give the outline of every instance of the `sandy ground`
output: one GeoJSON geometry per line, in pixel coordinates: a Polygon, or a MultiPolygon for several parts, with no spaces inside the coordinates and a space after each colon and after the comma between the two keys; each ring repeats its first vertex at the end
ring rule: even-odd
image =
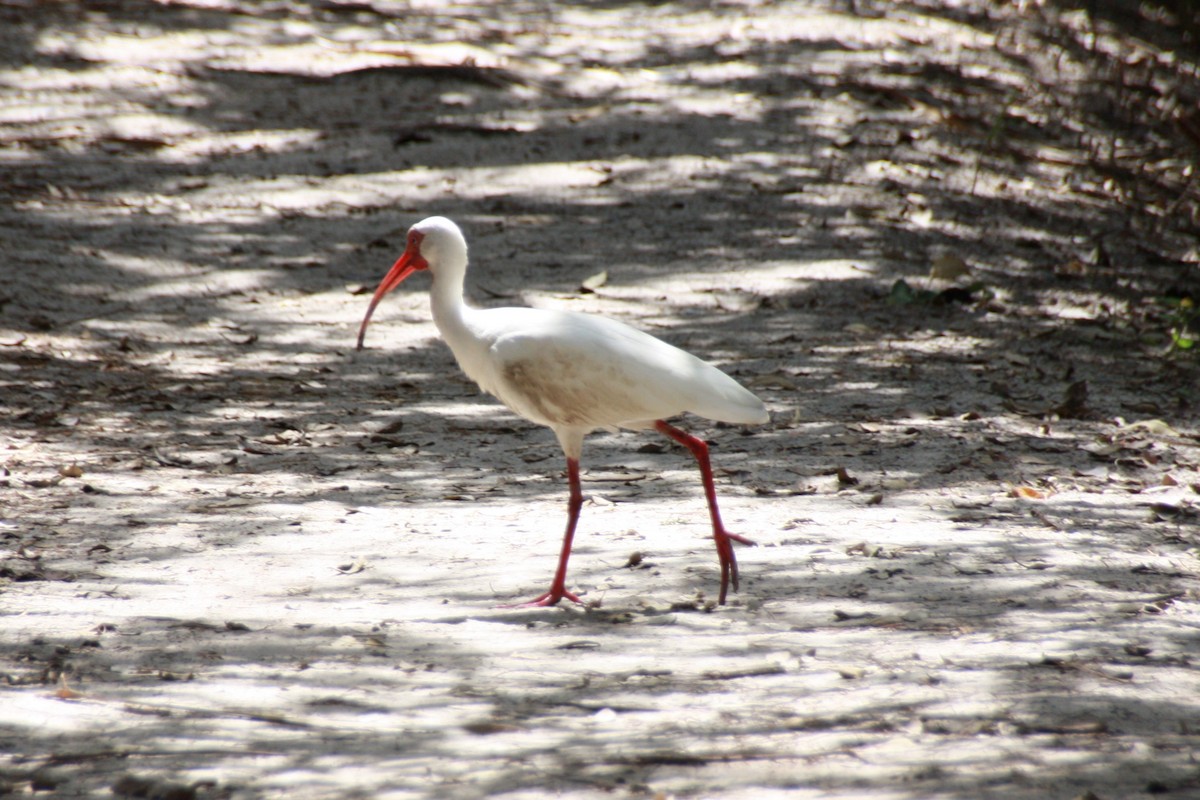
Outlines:
{"type": "Polygon", "coordinates": [[[1198,356],[1170,345],[1197,293],[1196,71],[1181,33],[1100,8],[1094,18],[1047,3],[547,3],[305,2],[24,2],[0,3],[0,679],[0,794],[180,798],[1114,798],[1200,796],[1198,356]],[[773,421],[748,429],[682,420],[712,443],[726,523],[762,546],[740,549],[742,589],[716,608],[718,573],[698,479],[688,454],[651,434],[596,434],[584,452],[586,502],[570,578],[587,608],[497,609],[545,589],[552,574],[565,512],[563,462],[551,433],[510,415],[461,376],[432,326],[419,278],[380,307],[363,352],[352,347],[371,290],[402,247],[405,227],[435,212],[458,220],[474,248],[469,290],[477,302],[580,309],[626,320],[717,363],[766,400],[773,421]]]}

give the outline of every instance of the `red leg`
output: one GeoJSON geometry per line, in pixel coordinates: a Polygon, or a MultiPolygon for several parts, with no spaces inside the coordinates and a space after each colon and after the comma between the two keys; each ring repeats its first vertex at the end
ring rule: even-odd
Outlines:
{"type": "Polygon", "coordinates": [[[549,590],[528,602],[513,604],[505,607],[541,607],[554,605],[564,598],[581,604],[579,597],[567,590],[565,585],[568,561],[571,551],[573,539],[583,501],[580,481],[578,460],[568,457],[567,464],[569,487],[568,520],[556,573],[549,590]]]}
{"type": "Polygon", "coordinates": [[[657,430],[689,449],[698,463],[711,517],[714,539],[721,568],[721,584],[718,603],[725,604],[728,585],[732,585],[734,590],[738,590],[738,568],[731,541],[753,546],[755,543],[745,537],[727,532],[722,523],[718,507],[707,445],[703,440],[659,420],[654,424],[657,430]]]}

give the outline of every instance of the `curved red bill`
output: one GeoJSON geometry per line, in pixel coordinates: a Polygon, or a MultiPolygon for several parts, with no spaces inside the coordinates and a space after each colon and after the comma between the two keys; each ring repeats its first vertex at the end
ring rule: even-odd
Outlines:
{"type": "Polygon", "coordinates": [[[428,268],[428,264],[420,254],[418,249],[410,245],[395,263],[378,286],[359,329],[356,351],[363,348],[365,334],[369,323],[376,308],[382,298],[395,288],[414,272],[428,268]]]}

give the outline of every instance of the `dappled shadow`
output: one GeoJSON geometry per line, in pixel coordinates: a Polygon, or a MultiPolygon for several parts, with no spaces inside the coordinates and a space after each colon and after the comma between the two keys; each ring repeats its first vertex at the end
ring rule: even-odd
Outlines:
{"type": "Polygon", "coordinates": [[[1192,679],[1193,629],[1172,622],[1194,587],[1194,510],[1165,490],[1195,481],[1194,358],[1163,355],[1179,311],[1159,301],[1195,283],[1195,143],[1185,117],[1159,107],[1195,96],[1185,49],[1171,59],[1113,56],[1106,43],[1121,41],[1108,4],[1091,4],[1099,24],[1063,9],[1027,15],[992,5],[832,3],[779,9],[685,3],[464,6],[451,14],[362,3],[285,3],[236,6],[107,2],[0,8],[7,113],[0,198],[5,284],[0,287],[6,586],[88,609],[19,644],[2,668],[46,725],[4,722],[15,753],[2,780],[99,793],[127,772],[179,777],[202,795],[204,769],[247,797],[307,786],[312,796],[488,797],[525,791],[709,794],[740,787],[977,798],[1035,789],[1064,799],[1098,787],[1189,789],[1194,773],[1142,758],[1146,743],[1185,753],[1195,709],[1157,692],[1192,679]],[[437,213],[457,218],[472,243],[471,293],[484,305],[539,304],[606,312],[717,362],[767,400],[774,420],[760,429],[707,428],[731,524],[752,503],[780,509],[774,529],[746,531],[765,546],[743,552],[742,589],[731,609],[710,614],[717,574],[692,461],[650,435],[593,436],[585,453],[587,506],[572,572],[600,609],[516,612],[485,609],[526,582],[528,553],[552,565],[566,492],[554,438],[479,399],[431,327],[422,287],[389,298],[362,353],[351,351],[359,314],[413,221],[437,213]],[[193,619],[156,619],[146,607],[181,586],[244,586],[198,557],[215,552],[268,569],[253,609],[203,591],[193,619]],[[504,585],[467,528],[506,540],[504,585]],[[1017,745],[1035,742],[1075,754],[1036,769],[1017,745]],[[639,531],[608,510],[630,504],[657,515],[639,531]],[[889,528],[904,513],[929,520],[920,537],[889,528]],[[910,757],[887,750],[901,732],[919,741],[910,757]],[[954,694],[960,688],[996,699],[977,709],[954,694]],[[977,739],[976,760],[940,747],[977,739]],[[969,659],[941,648],[964,638],[975,646],[969,659]],[[704,662],[663,664],[671,646],[704,662]],[[852,775],[846,762],[887,765],[852,775]]]}

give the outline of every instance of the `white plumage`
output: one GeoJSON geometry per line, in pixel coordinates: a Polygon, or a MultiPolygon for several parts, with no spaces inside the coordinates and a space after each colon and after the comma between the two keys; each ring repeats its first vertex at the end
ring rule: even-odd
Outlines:
{"type": "Polygon", "coordinates": [[[414,225],[408,232],[406,249],[378,287],[359,330],[359,349],[378,301],[415,271],[428,270],[432,277],[431,304],[435,323],[464,373],[517,414],[554,430],[567,458],[571,492],[567,529],[556,577],[550,590],[528,605],[552,605],[563,597],[580,602],[565,586],[566,566],[582,499],[577,470],[585,435],[598,428],[655,428],[689,448],[699,461],[723,573],[719,601],[723,604],[729,582],[737,589],[737,568],[730,540],[753,544],[748,539],[726,532],[720,522],[705,443],[667,424],[665,420],[686,412],[727,423],[760,424],[770,419],[761,401],[719,369],[661,340],[616,321],[576,312],[525,308],[473,309],[463,302],[463,286],[468,259],[466,242],[458,226],[444,217],[430,217],[414,225]]]}

